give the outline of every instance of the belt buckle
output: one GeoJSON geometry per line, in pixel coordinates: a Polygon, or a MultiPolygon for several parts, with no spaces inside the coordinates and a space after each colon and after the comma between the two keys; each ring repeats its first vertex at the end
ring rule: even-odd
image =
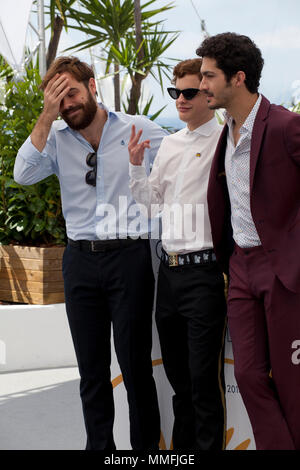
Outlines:
{"type": "Polygon", "coordinates": [[[169,267],[174,267],[179,265],[178,260],[178,255],[175,253],[169,253],[168,256],[168,261],[169,267]]]}
{"type": "Polygon", "coordinates": [[[91,242],[91,250],[92,252],[96,252],[97,251],[96,247],[95,242],[93,239],[91,242]]]}

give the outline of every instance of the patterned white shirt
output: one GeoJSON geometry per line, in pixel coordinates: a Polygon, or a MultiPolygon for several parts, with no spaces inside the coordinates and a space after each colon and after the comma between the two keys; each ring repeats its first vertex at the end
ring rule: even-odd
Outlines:
{"type": "Polygon", "coordinates": [[[231,220],[233,231],[233,238],[238,245],[243,248],[252,247],[262,245],[253,220],[250,208],[250,153],[252,133],[253,127],[257,112],[262,98],[260,94],[257,100],[247,118],[240,129],[240,139],[235,147],[233,135],[233,118],[225,111],[225,117],[229,130],[227,138],[227,144],[225,158],[225,168],[228,188],[231,205],[231,220]]]}

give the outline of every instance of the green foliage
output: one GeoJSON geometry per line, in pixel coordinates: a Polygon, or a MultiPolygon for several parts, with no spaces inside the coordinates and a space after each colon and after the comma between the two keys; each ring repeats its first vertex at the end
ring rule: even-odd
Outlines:
{"type": "MultiPolygon", "coordinates": [[[[167,105],[164,106],[157,111],[153,114],[150,114],[150,108],[153,101],[154,95],[151,95],[150,97],[145,104],[143,109],[142,110],[141,106],[137,105],[136,110],[136,114],[141,115],[147,116],[150,120],[154,121],[161,113],[166,107],[167,105]]],[[[122,102],[124,112],[127,113],[128,103],[122,102]]],[[[127,102],[128,100],[128,95],[127,97],[127,102]]]]}
{"type": "MultiPolygon", "coordinates": [[[[37,184],[28,186],[18,185],[13,178],[13,169],[16,156],[19,148],[30,134],[41,112],[43,104],[43,94],[39,87],[41,81],[38,71],[34,69],[28,69],[25,79],[16,83],[10,79],[6,82],[4,100],[0,108],[0,184],[1,188],[0,203],[0,244],[16,243],[27,245],[37,245],[64,244],[66,238],[64,221],[61,208],[59,183],[55,175],[51,176],[37,184]]],[[[8,76],[7,66],[5,66],[6,76],[8,76]]],[[[0,76],[4,68],[0,67],[0,76]]]]}
{"type": "MultiPolygon", "coordinates": [[[[134,33],[125,35],[127,36],[121,39],[117,47],[111,44],[109,51],[107,49],[108,64],[115,60],[119,63],[130,76],[132,81],[135,73],[147,76],[150,73],[160,85],[163,92],[163,84],[162,75],[164,75],[170,80],[170,72],[173,67],[160,58],[179,36],[175,34],[170,37],[169,32],[159,31],[156,27],[148,30],[144,24],[143,41],[140,47],[143,47],[143,60],[139,62],[138,55],[139,50],[136,50],[136,43],[134,33]]],[[[177,59],[171,59],[167,59],[177,61],[177,59]]]]}
{"type": "Polygon", "coordinates": [[[57,11],[58,11],[61,17],[64,21],[66,32],[68,28],[66,12],[72,7],[76,0],[50,0],[50,4],[49,7],[48,5],[50,18],[51,34],[53,34],[53,26],[55,18],[57,11]]]}
{"type": "MultiPolygon", "coordinates": [[[[79,0],[79,4],[83,9],[76,9],[69,6],[66,12],[66,16],[76,21],[79,24],[69,24],[70,28],[76,29],[88,35],[88,39],[69,48],[70,49],[82,50],[95,45],[105,43],[117,47],[121,39],[132,34],[134,27],[134,0],[79,0]]],[[[148,29],[161,23],[161,21],[149,22],[150,18],[160,13],[167,11],[173,7],[172,2],[162,7],[145,11],[146,8],[155,3],[158,0],[151,0],[141,6],[142,14],[142,28],[146,27],[148,29]]]]}
{"type": "Polygon", "coordinates": [[[292,109],[292,111],[296,112],[296,113],[300,114],[300,102],[295,105],[294,106],[292,109]]]}
{"type": "MultiPolygon", "coordinates": [[[[62,18],[65,30],[68,31],[68,18],[67,14],[69,10],[70,10],[72,6],[77,0],[49,0],[48,3],[44,5],[45,13],[49,15],[50,22],[45,29],[51,28],[51,38],[54,32],[53,27],[55,22],[55,18],[58,14],[62,18]]],[[[35,0],[34,2],[35,6],[37,4],[37,0],[35,0]]]]}

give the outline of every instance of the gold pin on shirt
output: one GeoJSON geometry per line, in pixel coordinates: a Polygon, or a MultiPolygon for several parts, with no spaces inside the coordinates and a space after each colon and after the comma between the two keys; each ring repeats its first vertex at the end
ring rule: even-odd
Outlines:
{"type": "Polygon", "coordinates": [[[199,153],[198,151],[195,156],[198,157],[202,156],[201,155],[200,151],[199,153]]]}

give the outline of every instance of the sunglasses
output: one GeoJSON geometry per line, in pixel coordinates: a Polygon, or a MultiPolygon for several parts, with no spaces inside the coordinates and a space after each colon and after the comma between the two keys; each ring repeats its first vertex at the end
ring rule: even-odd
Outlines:
{"type": "Polygon", "coordinates": [[[201,90],[194,88],[189,88],[181,90],[176,88],[174,88],[170,87],[172,88],[167,88],[167,90],[171,98],[175,99],[175,100],[179,98],[179,97],[182,92],[183,97],[187,100],[192,100],[197,94],[201,90]]]}
{"type": "Polygon", "coordinates": [[[97,155],[95,152],[91,153],[91,152],[87,155],[86,160],[86,162],[88,166],[92,167],[92,170],[88,171],[85,178],[87,184],[94,186],[96,186],[97,166],[97,155]]]}

